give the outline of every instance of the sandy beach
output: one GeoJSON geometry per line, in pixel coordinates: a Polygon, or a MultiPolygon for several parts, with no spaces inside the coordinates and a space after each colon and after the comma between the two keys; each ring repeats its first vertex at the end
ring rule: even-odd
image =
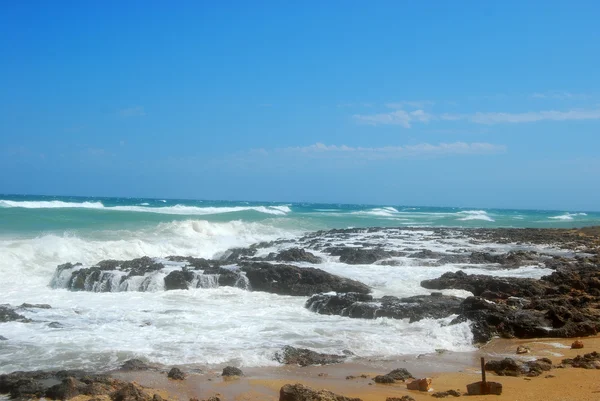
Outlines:
{"type": "MultiPolygon", "coordinates": [[[[582,338],[584,349],[575,350],[570,348],[571,343],[577,339],[542,339],[516,340],[496,339],[473,353],[445,353],[407,358],[402,361],[351,363],[324,366],[300,367],[293,366],[245,370],[246,377],[227,379],[220,377],[220,372],[191,373],[185,381],[175,381],[167,379],[166,374],[154,372],[118,372],[113,376],[125,380],[134,381],[145,387],[156,389],[165,398],[183,400],[194,398],[201,399],[216,396],[229,401],[263,401],[279,400],[279,389],[286,384],[300,383],[315,389],[324,389],[349,397],[356,397],[366,401],[385,401],[387,397],[400,397],[409,395],[418,401],[431,399],[434,392],[454,389],[466,396],[466,385],[480,380],[479,356],[483,356],[488,360],[510,357],[521,360],[530,360],[543,357],[551,359],[554,365],[559,365],[564,358],[571,358],[600,349],[600,337],[582,338]],[[387,384],[377,384],[372,381],[373,377],[402,366],[418,377],[429,377],[433,379],[431,392],[408,391],[405,383],[387,384]],[[530,347],[531,353],[516,356],[515,349],[520,345],[530,347]],[[349,375],[357,378],[347,379],[349,375]]],[[[562,401],[578,400],[583,401],[600,399],[600,371],[566,367],[553,369],[537,377],[516,377],[498,376],[492,372],[487,372],[487,380],[503,383],[503,392],[501,396],[468,396],[473,400],[495,399],[517,401],[525,400],[562,401]]]]}

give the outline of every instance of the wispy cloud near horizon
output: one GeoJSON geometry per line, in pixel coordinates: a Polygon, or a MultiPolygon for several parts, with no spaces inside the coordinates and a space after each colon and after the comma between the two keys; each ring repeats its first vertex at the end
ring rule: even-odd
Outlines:
{"type": "Polygon", "coordinates": [[[269,150],[263,148],[250,150],[249,154],[264,157],[271,155],[297,155],[309,157],[325,157],[350,158],[374,160],[409,158],[424,156],[428,157],[435,156],[458,155],[473,155],[505,153],[508,149],[505,145],[477,142],[472,143],[460,142],[432,144],[428,143],[423,143],[412,145],[391,146],[377,147],[355,147],[344,145],[329,145],[319,142],[311,145],[303,146],[280,148],[269,150]]]}
{"type": "Polygon", "coordinates": [[[356,114],[352,116],[358,122],[372,125],[399,125],[405,128],[411,128],[414,122],[428,123],[431,121],[465,121],[477,124],[483,124],[488,125],[508,123],[529,123],[543,121],[600,120],[600,108],[596,109],[574,109],[565,111],[553,110],[524,112],[520,113],[492,112],[458,113],[449,113],[435,114],[427,112],[421,109],[413,111],[397,110],[392,112],[367,115],[362,115],[356,114]]]}
{"type": "Polygon", "coordinates": [[[593,109],[587,110],[577,109],[579,110],[560,111],[554,110],[517,113],[489,112],[479,112],[471,114],[444,114],[440,115],[440,120],[449,120],[453,121],[460,120],[465,120],[473,123],[490,125],[494,124],[511,123],[527,123],[543,121],[558,121],[581,120],[591,120],[600,119],[600,109],[593,109]]]}

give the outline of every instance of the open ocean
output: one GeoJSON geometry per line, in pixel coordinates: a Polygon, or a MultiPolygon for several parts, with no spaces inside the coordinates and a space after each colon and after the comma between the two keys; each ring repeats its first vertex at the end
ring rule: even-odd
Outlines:
{"type": "MultiPolygon", "coordinates": [[[[283,296],[228,287],[170,291],[74,292],[50,286],[57,266],[68,261],[90,265],[106,259],[124,260],[145,256],[156,258],[175,255],[216,258],[228,249],[281,238],[292,239],[312,231],[355,227],[422,227],[418,242],[422,248],[436,249],[441,244],[426,236],[428,227],[519,227],[562,228],[600,225],[600,213],[570,210],[545,211],[422,207],[415,206],[206,201],[159,199],[60,197],[0,195],[0,304],[46,303],[53,309],[33,309],[22,312],[34,323],[9,322],[0,325],[0,335],[8,339],[0,342],[0,372],[46,368],[110,369],[133,357],[164,364],[261,366],[276,365],[272,354],[285,345],[303,346],[327,352],[351,351],[359,357],[381,359],[434,351],[440,348],[457,351],[471,351],[471,333],[466,323],[450,326],[446,320],[427,319],[414,323],[384,318],[365,320],[315,314],[303,307],[306,297],[283,296]],[[49,324],[60,320],[60,328],[49,324]]],[[[361,281],[371,286],[375,295],[409,296],[430,293],[418,285],[421,280],[437,277],[446,271],[456,271],[460,267],[450,265],[426,267],[408,263],[400,269],[377,265],[350,266],[339,263],[335,257],[321,255],[326,261],[317,267],[329,272],[361,281]]],[[[515,270],[498,270],[493,274],[538,277],[548,273],[547,268],[525,267],[515,270]]],[[[449,247],[468,247],[467,242],[449,247]]],[[[485,272],[472,267],[471,273],[485,272]]],[[[455,290],[454,295],[466,296],[455,290]]]]}

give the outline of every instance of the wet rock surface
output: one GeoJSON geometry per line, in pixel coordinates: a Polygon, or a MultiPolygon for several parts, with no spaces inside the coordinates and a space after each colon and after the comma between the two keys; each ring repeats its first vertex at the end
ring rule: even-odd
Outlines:
{"type": "Polygon", "coordinates": [[[16,312],[14,308],[9,305],[0,305],[0,323],[10,322],[14,321],[23,322],[31,322],[26,317],[16,312]]]}
{"type": "Polygon", "coordinates": [[[338,292],[350,292],[369,293],[371,288],[357,281],[333,275],[322,270],[314,268],[302,268],[290,265],[272,264],[264,262],[256,262],[242,265],[240,269],[247,277],[251,287],[255,291],[261,291],[284,295],[308,296],[316,293],[333,291],[338,292]]]}
{"type": "Polygon", "coordinates": [[[275,360],[282,364],[291,365],[298,365],[302,366],[319,365],[334,364],[343,362],[348,357],[345,355],[325,354],[316,352],[308,349],[303,349],[287,346],[275,354],[275,360]]]}
{"type": "Polygon", "coordinates": [[[159,289],[170,290],[186,290],[192,288],[210,288],[220,286],[233,286],[255,291],[261,291],[284,295],[307,296],[317,293],[333,291],[369,293],[371,288],[357,281],[337,276],[315,268],[265,262],[245,261],[224,269],[222,262],[203,259],[180,257],[170,257],[163,260],[153,260],[149,258],[141,258],[128,261],[103,261],[89,268],[83,268],[79,265],[67,264],[58,267],[51,284],[55,287],[63,286],[74,291],[83,291],[102,292],[136,290],[137,291],[147,291],[159,289]]]}
{"type": "Polygon", "coordinates": [[[462,299],[456,297],[437,294],[400,298],[389,296],[376,299],[367,294],[345,293],[347,294],[322,294],[314,295],[308,299],[305,306],[309,309],[321,314],[346,316],[356,318],[374,319],[380,317],[387,317],[399,319],[408,319],[413,322],[426,318],[444,318],[459,312],[462,299]]]}

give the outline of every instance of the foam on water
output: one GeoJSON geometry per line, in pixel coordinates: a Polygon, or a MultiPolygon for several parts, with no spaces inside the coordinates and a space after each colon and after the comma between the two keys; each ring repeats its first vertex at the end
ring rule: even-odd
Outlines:
{"type": "Polygon", "coordinates": [[[179,215],[208,215],[239,212],[246,211],[254,211],[267,214],[276,215],[285,215],[292,211],[288,205],[260,206],[244,206],[222,207],[199,207],[193,206],[179,205],[160,207],[149,207],[147,202],[139,205],[121,206],[106,206],[101,202],[75,202],[53,201],[22,201],[0,200],[0,207],[9,208],[44,209],[69,208],[74,208],[97,209],[109,211],[134,212],[138,212],[179,215]]]}
{"type": "Polygon", "coordinates": [[[468,211],[458,212],[457,215],[465,216],[457,219],[461,221],[478,220],[488,221],[492,222],[496,220],[490,217],[486,211],[480,210],[471,210],[473,211],[468,211]]]}
{"type": "Polygon", "coordinates": [[[578,216],[587,216],[587,213],[564,213],[566,214],[555,216],[548,217],[550,218],[548,219],[559,220],[569,220],[567,221],[573,220],[578,216]]]}

